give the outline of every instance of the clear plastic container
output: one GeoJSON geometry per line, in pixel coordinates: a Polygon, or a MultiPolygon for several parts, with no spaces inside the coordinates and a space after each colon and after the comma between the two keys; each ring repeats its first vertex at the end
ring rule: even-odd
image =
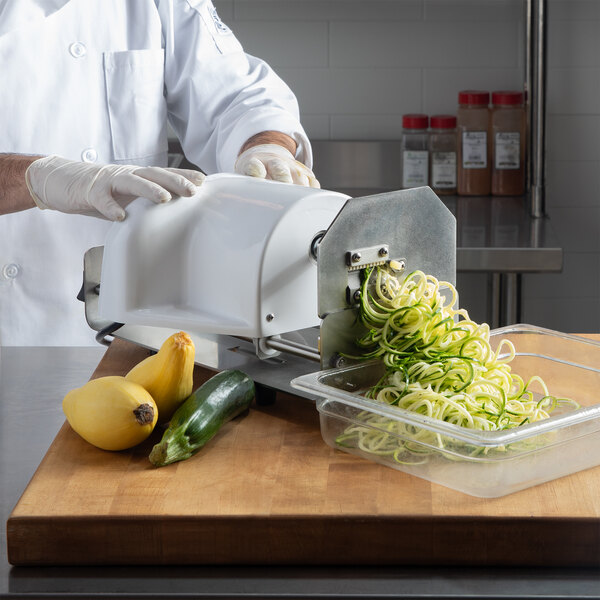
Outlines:
{"type": "Polygon", "coordinates": [[[384,373],[382,362],[370,362],[317,372],[299,377],[292,381],[292,386],[318,396],[317,402],[323,439],[332,447],[477,497],[499,497],[595,466],[600,465],[600,343],[584,338],[529,325],[520,324],[493,330],[491,336],[493,348],[505,337],[513,342],[517,353],[511,365],[514,372],[526,379],[534,375],[542,376],[552,395],[570,398],[579,404],[580,408],[555,412],[547,419],[511,429],[495,431],[479,431],[466,428],[367,399],[363,395],[384,373]],[[341,444],[336,441],[351,426],[365,427],[392,437],[399,450],[399,461],[390,455],[379,455],[365,451],[347,438],[341,444]],[[401,453],[407,442],[411,449],[411,453],[401,453]],[[367,417],[375,417],[371,423],[366,422],[367,417]]]}
{"type": "Polygon", "coordinates": [[[467,90],[459,92],[459,107],[457,113],[458,152],[458,177],[457,186],[459,195],[489,195],[491,191],[491,147],[489,131],[489,91],[467,90]]]}
{"type": "Polygon", "coordinates": [[[456,132],[456,125],[457,121],[455,115],[435,115],[430,118],[429,149],[430,164],[429,173],[429,186],[439,195],[455,194],[457,190],[456,177],[457,177],[456,166],[457,147],[456,132]]]}
{"type": "Polygon", "coordinates": [[[406,189],[428,185],[428,170],[429,166],[428,149],[428,131],[429,119],[427,115],[421,114],[405,114],[402,119],[403,130],[401,143],[402,161],[402,187],[406,189]]]}
{"type": "Polygon", "coordinates": [[[492,183],[491,191],[492,195],[507,196],[523,195],[525,191],[526,120],[526,116],[523,101],[523,93],[518,91],[494,91],[492,95],[491,132],[493,141],[492,152],[492,183]]]}

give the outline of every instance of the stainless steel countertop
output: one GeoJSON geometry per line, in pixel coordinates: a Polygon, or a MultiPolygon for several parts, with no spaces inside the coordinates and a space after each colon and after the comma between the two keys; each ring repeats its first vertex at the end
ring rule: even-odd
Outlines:
{"type": "MultiPolygon", "coordinates": [[[[391,568],[285,567],[201,567],[39,568],[11,567],[6,560],[6,534],[4,526],[0,535],[0,598],[134,598],[138,599],[211,598],[322,598],[536,598],[560,598],[600,599],[600,570],[584,569],[476,569],[395,567],[391,568]]],[[[0,348],[0,509],[4,523],[65,419],[60,408],[62,398],[67,391],[86,382],[104,353],[105,348],[5,348],[0,348]]]]}
{"type": "MultiPolygon", "coordinates": [[[[513,273],[560,272],[562,268],[563,251],[549,218],[533,218],[528,214],[526,198],[522,197],[506,197],[484,196],[475,197],[459,196],[440,196],[441,199],[457,220],[457,272],[513,273]]],[[[382,188],[338,188],[335,190],[354,197],[362,197],[389,191],[382,188]]]]}
{"type": "MultiPolygon", "coordinates": [[[[457,272],[515,273],[540,272],[559,272],[562,267],[562,249],[547,218],[532,219],[530,215],[530,200],[529,196],[511,197],[486,196],[482,197],[450,196],[440,196],[457,219],[457,272]]],[[[359,197],[402,188],[402,180],[399,166],[403,163],[401,140],[312,140],[315,173],[323,188],[342,192],[354,197],[359,197]]]]}
{"type": "Polygon", "coordinates": [[[457,218],[457,270],[462,272],[477,271],[487,271],[501,273],[559,272],[562,268],[563,252],[549,218],[533,218],[529,215],[526,200],[522,197],[453,197],[441,198],[457,218]]]}

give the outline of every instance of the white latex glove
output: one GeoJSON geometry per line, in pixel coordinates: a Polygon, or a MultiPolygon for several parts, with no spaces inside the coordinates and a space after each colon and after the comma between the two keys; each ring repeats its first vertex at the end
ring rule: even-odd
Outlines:
{"type": "Polygon", "coordinates": [[[34,161],[26,171],[25,178],[30,193],[37,206],[42,209],[52,209],[67,213],[89,215],[98,217],[102,216],[112,221],[119,221],[125,219],[126,213],[123,207],[137,197],[145,197],[156,203],[168,202],[174,196],[192,196],[196,191],[196,186],[201,184],[205,177],[201,172],[192,170],[115,164],[99,165],[69,160],[59,156],[53,155],[34,161]]]}
{"type": "Polygon", "coordinates": [[[237,158],[234,168],[235,172],[239,174],[268,179],[288,183],[292,183],[310,187],[320,188],[320,184],[311,170],[303,164],[295,159],[291,152],[278,144],[264,144],[250,147],[237,158]]]}

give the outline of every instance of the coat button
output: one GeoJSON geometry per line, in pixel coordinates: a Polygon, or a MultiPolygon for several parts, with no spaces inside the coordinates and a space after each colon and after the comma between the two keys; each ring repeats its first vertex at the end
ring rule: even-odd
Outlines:
{"type": "Polygon", "coordinates": [[[81,153],[81,157],[83,162],[92,163],[96,161],[98,156],[97,151],[93,148],[87,148],[81,153]]]}
{"type": "Polygon", "coordinates": [[[19,265],[13,263],[3,265],[2,274],[5,279],[15,279],[19,275],[21,270],[19,265]]]}
{"type": "Polygon", "coordinates": [[[72,56],[76,58],[81,58],[85,56],[87,52],[86,46],[80,42],[75,42],[69,45],[69,51],[72,56]]]}

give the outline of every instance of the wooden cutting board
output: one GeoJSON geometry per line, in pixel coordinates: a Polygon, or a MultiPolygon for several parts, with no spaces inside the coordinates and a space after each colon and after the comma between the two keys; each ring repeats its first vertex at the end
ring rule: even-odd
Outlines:
{"type": "MultiPolygon", "coordinates": [[[[160,431],[134,450],[113,453],[102,451],[86,443],[65,422],[7,522],[8,558],[13,565],[282,564],[600,566],[600,468],[591,469],[499,499],[484,499],[472,497],[328,447],[321,439],[318,415],[313,402],[281,393],[273,405],[253,407],[248,415],[230,422],[199,454],[187,460],[157,470],[146,459],[151,447],[160,437],[160,431]]],[[[92,377],[125,373],[149,353],[132,343],[115,340],[92,377]]],[[[196,368],[197,385],[214,373],[196,368]]]]}

